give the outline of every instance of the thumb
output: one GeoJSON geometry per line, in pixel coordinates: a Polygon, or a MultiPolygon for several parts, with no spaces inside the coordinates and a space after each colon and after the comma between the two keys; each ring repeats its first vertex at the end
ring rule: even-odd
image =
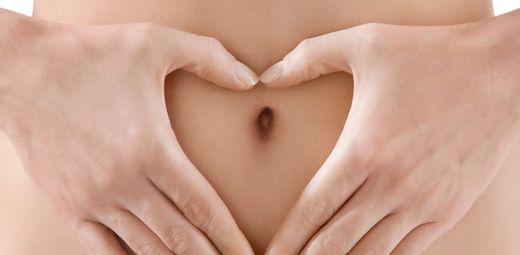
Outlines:
{"type": "Polygon", "coordinates": [[[302,82],[314,79],[322,75],[340,71],[352,74],[352,69],[355,52],[360,40],[357,38],[355,30],[351,28],[317,36],[303,40],[290,52],[280,61],[271,66],[260,76],[260,80],[268,87],[282,88],[296,85],[302,82]]]}
{"type": "Polygon", "coordinates": [[[202,78],[212,82],[219,86],[235,90],[244,90],[253,87],[258,81],[257,75],[248,67],[239,61],[230,53],[225,48],[217,39],[211,37],[198,35],[183,31],[166,28],[162,28],[168,30],[161,33],[165,37],[161,40],[169,45],[166,46],[167,51],[165,55],[169,64],[168,74],[177,69],[182,69],[197,75],[202,78]]]}

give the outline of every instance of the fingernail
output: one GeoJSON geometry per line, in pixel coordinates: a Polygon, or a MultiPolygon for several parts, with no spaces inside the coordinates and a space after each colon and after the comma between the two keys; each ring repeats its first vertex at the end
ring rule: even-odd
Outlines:
{"type": "Polygon", "coordinates": [[[269,83],[275,81],[280,78],[281,75],[283,71],[283,60],[277,63],[264,72],[261,76],[260,79],[263,83],[269,83]]]}
{"type": "Polygon", "coordinates": [[[242,82],[248,87],[251,87],[258,83],[258,78],[256,74],[249,68],[241,62],[237,61],[235,65],[235,73],[238,79],[242,82]]]}

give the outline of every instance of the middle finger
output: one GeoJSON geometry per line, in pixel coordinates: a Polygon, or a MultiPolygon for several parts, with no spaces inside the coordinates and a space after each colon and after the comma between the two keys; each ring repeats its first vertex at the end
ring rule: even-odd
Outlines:
{"type": "Polygon", "coordinates": [[[345,254],[354,247],[359,240],[372,228],[386,216],[391,212],[387,199],[381,199],[376,203],[374,197],[373,187],[365,183],[341,208],[310,240],[302,253],[305,254],[345,254]]]}
{"type": "Polygon", "coordinates": [[[219,254],[211,242],[201,231],[191,224],[171,201],[157,188],[150,182],[149,190],[146,195],[139,204],[134,203],[130,204],[129,209],[132,212],[148,226],[162,241],[171,251],[178,255],[189,254],[219,254]]]}

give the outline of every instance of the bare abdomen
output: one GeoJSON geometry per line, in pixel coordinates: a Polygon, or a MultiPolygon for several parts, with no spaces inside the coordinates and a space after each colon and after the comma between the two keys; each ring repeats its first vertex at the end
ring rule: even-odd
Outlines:
{"type": "MultiPolygon", "coordinates": [[[[220,194],[258,254],[262,253],[300,192],[331,151],[347,117],[352,95],[352,81],[350,75],[338,73],[319,78],[296,87],[280,90],[266,88],[261,85],[247,92],[235,92],[220,88],[183,71],[175,71],[166,81],[167,105],[174,130],[180,143],[192,161],[220,194]]],[[[221,1],[133,1],[39,0],[36,4],[36,14],[41,18],[65,23],[96,24],[147,21],[217,38],[239,59],[259,74],[266,68],[280,59],[304,38],[349,27],[366,22],[379,22],[428,25],[458,23],[482,19],[491,15],[490,1],[457,0],[433,1],[386,1],[384,5],[378,0],[360,1],[221,1]]],[[[455,228],[441,238],[428,250],[427,254],[520,254],[520,246],[515,240],[520,234],[520,220],[516,212],[520,206],[520,163],[513,160],[520,155],[511,155],[500,174],[467,215],[455,228]]],[[[63,248],[63,240],[68,238],[62,223],[24,174],[13,164],[8,167],[1,167],[1,181],[14,180],[8,186],[0,185],[0,194],[7,192],[17,196],[0,196],[2,208],[0,212],[0,241],[2,230],[11,233],[7,241],[21,244],[20,253],[57,254],[77,254],[77,243],[63,248]],[[33,246],[43,241],[34,235],[24,235],[25,231],[40,231],[44,223],[46,246],[33,246]],[[5,211],[24,211],[23,217],[5,211]],[[61,253],[53,253],[50,249],[62,249],[61,253]]]]}

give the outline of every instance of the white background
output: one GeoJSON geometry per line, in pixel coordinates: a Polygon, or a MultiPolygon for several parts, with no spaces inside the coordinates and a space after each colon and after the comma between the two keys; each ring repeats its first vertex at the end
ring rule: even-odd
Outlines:
{"type": "MultiPolygon", "coordinates": [[[[32,0],[0,0],[0,8],[9,9],[30,16],[32,11],[32,0]]],[[[499,15],[511,11],[515,9],[520,8],[520,0],[494,0],[495,15],[499,15]]],[[[142,0],[145,1],[147,0],[142,0]]],[[[412,1],[414,0],[409,0],[412,1]]]]}

